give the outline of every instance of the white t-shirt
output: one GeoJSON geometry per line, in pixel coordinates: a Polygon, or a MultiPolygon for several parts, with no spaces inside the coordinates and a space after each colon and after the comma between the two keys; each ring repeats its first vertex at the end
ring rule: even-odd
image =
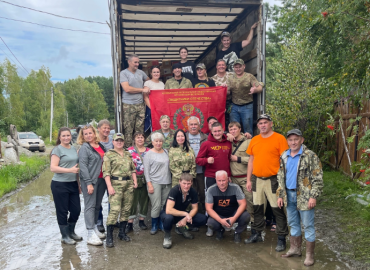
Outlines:
{"type": "Polygon", "coordinates": [[[165,86],[163,82],[159,81],[158,83],[153,82],[152,80],[149,80],[144,83],[144,86],[147,86],[151,91],[154,90],[164,90],[165,86]]]}

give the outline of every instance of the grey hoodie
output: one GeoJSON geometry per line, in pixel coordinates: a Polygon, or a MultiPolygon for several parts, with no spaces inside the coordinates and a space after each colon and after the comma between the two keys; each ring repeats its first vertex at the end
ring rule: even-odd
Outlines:
{"type": "MultiPolygon", "coordinates": [[[[85,142],[79,150],[78,155],[79,156],[80,180],[85,182],[87,186],[91,184],[95,185],[98,179],[102,166],[103,160],[100,155],[90,144],[85,142]]],[[[105,147],[99,143],[99,145],[105,153],[106,151],[105,147]]]]}

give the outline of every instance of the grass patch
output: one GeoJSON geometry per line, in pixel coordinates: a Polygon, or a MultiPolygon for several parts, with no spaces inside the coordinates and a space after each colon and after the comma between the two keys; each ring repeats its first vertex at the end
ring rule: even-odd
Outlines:
{"type": "Polygon", "coordinates": [[[318,200],[318,208],[325,208],[335,212],[338,219],[331,225],[336,226],[341,226],[343,229],[343,234],[340,235],[341,241],[353,244],[354,257],[356,260],[369,263],[370,261],[370,207],[362,205],[356,201],[353,197],[345,199],[348,195],[355,194],[362,194],[370,192],[370,187],[363,187],[351,181],[351,179],[337,171],[324,171],[324,186],[323,193],[318,200]]]}
{"type": "Polygon", "coordinates": [[[18,184],[24,182],[28,181],[37,176],[40,172],[44,170],[49,163],[49,156],[36,156],[28,157],[23,154],[20,158],[20,161],[24,162],[24,165],[11,165],[5,166],[0,169],[0,197],[7,193],[12,191],[17,188],[18,184]]]}

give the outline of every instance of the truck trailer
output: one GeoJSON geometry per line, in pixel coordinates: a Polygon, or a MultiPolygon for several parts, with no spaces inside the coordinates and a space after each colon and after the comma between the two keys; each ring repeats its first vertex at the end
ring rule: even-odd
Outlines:
{"type": "MultiPolygon", "coordinates": [[[[116,132],[123,132],[122,120],[123,116],[122,107],[122,89],[120,85],[119,73],[127,67],[127,56],[134,53],[140,57],[140,63],[144,69],[150,61],[173,61],[180,60],[179,51],[180,46],[186,46],[189,51],[188,60],[194,61],[196,65],[201,62],[206,65],[208,77],[213,76],[216,72],[216,56],[221,47],[221,33],[227,30],[231,35],[232,43],[241,41],[246,39],[253,24],[259,22],[258,27],[255,29],[252,42],[244,48],[240,55],[246,66],[245,71],[254,75],[258,81],[265,83],[265,74],[266,12],[261,0],[139,0],[135,1],[125,0],[110,0],[109,5],[110,16],[111,46],[113,70],[113,82],[115,101],[115,118],[116,132]]],[[[265,88],[260,94],[254,94],[254,120],[265,111],[265,88]]]]}

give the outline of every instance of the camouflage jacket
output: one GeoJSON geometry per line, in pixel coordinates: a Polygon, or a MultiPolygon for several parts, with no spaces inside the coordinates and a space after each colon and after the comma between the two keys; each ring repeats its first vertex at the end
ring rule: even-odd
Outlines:
{"type": "Polygon", "coordinates": [[[240,176],[245,175],[247,174],[247,170],[249,158],[249,156],[246,152],[250,143],[251,139],[247,139],[242,133],[242,137],[236,144],[234,140],[232,143],[232,153],[238,157],[238,161],[234,162],[230,161],[230,167],[232,175],[233,176],[240,176]],[[234,154],[234,152],[237,147],[241,142],[241,144],[234,154]]]}
{"type": "Polygon", "coordinates": [[[257,80],[252,74],[248,73],[244,73],[242,77],[239,78],[234,74],[228,78],[227,82],[228,88],[228,92],[230,91],[232,98],[232,103],[233,103],[237,105],[243,105],[248,103],[253,102],[253,95],[250,94],[250,90],[253,85],[255,84],[256,86],[263,85],[263,83],[262,82],[258,82],[257,80]]]}
{"type": "MultiPolygon", "coordinates": [[[[168,150],[169,150],[172,145],[173,140],[175,131],[176,130],[170,129],[168,134],[163,143],[163,144],[162,148],[168,150]]],[[[155,133],[155,132],[159,132],[160,133],[164,136],[163,132],[160,128],[160,130],[153,131],[147,138],[145,141],[145,144],[144,144],[146,147],[153,148],[152,142],[151,139],[151,135],[155,133]]]]}
{"type": "Polygon", "coordinates": [[[132,160],[131,154],[127,151],[124,151],[124,155],[123,157],[113,149],[112,149],[105,153],[103,160],[103,164],[102,167],[103,177],[110,176],[123,177],[127,176],[132,177],[132,173],[136,173],[136,169],[134,164],[132,160]]]}
{"type": "MultiPolygon", "coordinates": [[[[308,202],[310,198],[316,199],[322,193],[323,185],[323,175],[322,166],[320,160],[315,153],[310,150],[303,144],[303,151],[300,157],[298,165],[297,178],[297,206],[298,210],[308,210],[308,202]]],[[[283,198],[285,206],[287,206],[286,187],[286,165],[288,157],[287,156],[287,149],[282,155],[280,159],[280,168],[278,172],[277,176],[279,187],[276,193],[279,198],[283,198]]]]}
{"type": "Polygon", "coordinates": [[[170,170],[172,174],[172,181],[179,181],[181,175],[183,171],[190,171],[190,173],[195,179],[196,175],[196,168],[195,155],[193,150],[189,145],[189,152],[186,152],[181,146],[176,148],[172,147],[170,148],[169,153],[170,170]]]}
{"type": "MultiPolygon", "coordinates": [[[[226,84],[228,79],[235,73],[231,72],[226,72],[224,77],[219,77],[217,74],[217,73],[213,76],[211,77],[214,81],[216,85],[217,86],[221,86],[222,84],[226,84]]],[[[231,99],[231,94],[228,94],[227,96],[227,100],[231,99]]]]}
{"type": "Polygon", "coordinates": [[[192,82],[188,79],[184,77],[182,77],[182,80],[180,85],[177,80],[175,78],[171,78],[167,80],[165,85],[165,89],[172,89],[189,88],[193,88],[192,82]]]}

